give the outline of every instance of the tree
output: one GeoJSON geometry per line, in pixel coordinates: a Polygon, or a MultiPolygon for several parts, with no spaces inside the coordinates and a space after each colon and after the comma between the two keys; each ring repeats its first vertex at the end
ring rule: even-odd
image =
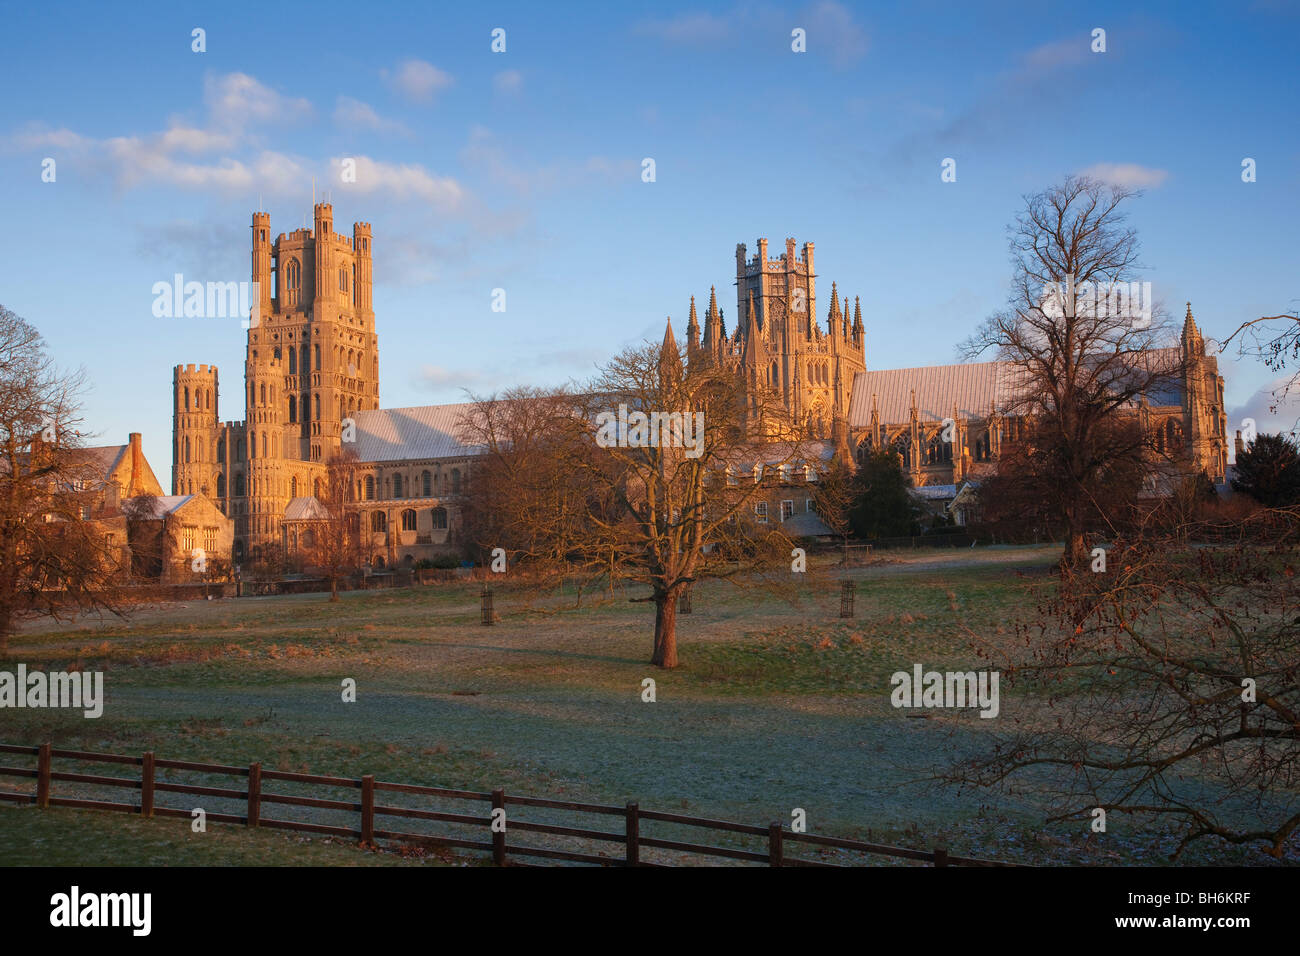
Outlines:
{"type": "Polygon", "coordinates": [[[853,508],[861,493],[861,486],[853,470],[837,456],[833,458],[818,474],[813,494],[814,505],[818,516],[823,523],[842,539],[845,566],[849,563],[849,538],[853,531],[853,508]]]}
{"type": "Polygon", "coordinates": [[[1231,482],[1233,489],[1246,494],[1268,507],[1286,507],[1300,503],[1300,451],[1294,441],[1280,434],[1261,434],[1237,456],[1235,468],[1236,473],[1231,482]]]}
{"type": "Polygon", "coordinates": [[[324,500],[317,500],[323,511],[303,532],[308,541],[304,549],[311,564],[330,581],[330,602],[338,601],[338,580],[358,566],[359,544],[359,515],[351,505],[354,500],[357,476],[357,455],[352,449],[334,454],[327,463],[324,500]]]}
{"type": "Polygon", "coordinates": [[[122,614],[122,594],[116,560],[99,525],[87,518],[95,506],[103,474],[96,474],[92,460],[84,455],[78,395],[84,383],[83,374],[60,371],[46,354],[44,342],[35,327],[0,305],[0,653],[20,618],[29,613],[45,613],[57,618],[68,612],[96,609],[122,614]]]}
{"type": "Polygon", "coordinates": [[[1242,521],[1206,519],[1173,529],[1154,521],[1116,539],[1107,550],[1105,570],[1069,569],[1037,608],[1015,623],[1015,640],[998,648],[967,628],[973,647],[1001,673],[1005,693],[1014,693],[1022,716],[993,738],[983,752],[950,768],[950,782],[992,787],[1027,777],[1056,797],[1049,821],[1094,821],[1096,809],[1171,822],[1182,835],[1175,857],[1194,841],[1212,837],[1236,844],[1258,844],[1279,858],[1300,827],[1296,788],[1300,781],[1300,583],[1293,569],[1300,560],[1300,511],[1259,512],[1242,521]],[[1031,702],[1038,701],[1047,713],[1033,714],[1031,702]]]}
{"type": "Polygon", "coordinates": [[[1062,568],[1081,565],[1089,557],[1084,538],[1095,514],[1106,511],[1113,476],[1151,461],[1155,445],[1143,429],[1116,427],[1118,421],[1138,415],[1144,396],[1172,385],[1183,370],[1178,350],[1155,348],[1171,338],[1159,310],[1148,301],[1145,309],[1135,308],[1130,292],[1136,279],[1139,245],[1135,231],[1125,227],[1124,202],[1139,193],[1074,175],[1046,191],[1026,198],[1026,207],[1010,228],[1013,268],[1012,291],[1007,308],[989,318],[962,348],[969,359],[991,350],[1012,369],[1009,395],[1000,413],[1031,421],[1035,437],[1025,454],[1037,462],[1035,480],[1053,483],[1052,514],[1065,539],[1062,568]]]}
{"type": "Polygon", "coordinates": [[[685,362],[669,328],[662,346],[632,347],[612,359],[585,389],[514,395],[523,405],[511,408],[511,399],[480,400],[464,421],[463,435],[486,449],[477,459],[470,494],[480,546],[506,540],[520,562],[562,566],[570,575],[647,585],[651,594],[632,600],[654,604],[655,624],[651,663],[668,669],[677,666],[676,604],[684,588],[705,577],[759,583],[778,591],[791,590],[791,542],[776,523],[755,513],[785,466],[802,467],[810,458],[779,402],[765,389],[746,390],[738,375],[699,356],[685,362]],[[665,425],[655,438],[648,426],[651,415],[675,415],[680,427],[665,425]]]}
{"type": "Polygon", "coordinates": [[[849,516],[853,532],[858,538],[873,538],[915,535],[918,530],[917,518],[918,508],[909,491],[910,481],[903,469],[898,455],[889,448],[873,449],[861,459],[854,481],[855,495],[849,516]]]}
{"type": "Polygon", "coordinates": [[[1250,355],[1261,361],[1271,371],[1285,374],[1273,390],[1274,402],[1270,410],[1275,412],[1300,382],[1300,310],[1245,321],[1223,342],[1220,351],[1225,351],[1233,341],[1237,341],[1239,355],[1250,355]]]}

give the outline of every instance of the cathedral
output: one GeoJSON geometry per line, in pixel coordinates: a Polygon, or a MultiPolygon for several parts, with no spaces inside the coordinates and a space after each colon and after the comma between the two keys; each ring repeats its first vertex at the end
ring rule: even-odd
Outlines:
{"type": "MultiPolygon", "coordinates": [[[[389,409],[380,408],[378,340],[373,309],[371,227],[355,222],[350,236],[334,231],[331,204],[317,203],[311,228],[271,237],[269,215],[258,211],[252,218],[252,275],[259,303],[248,329],[242,393],[246,411],[243,421],[220,421],[218,368],[194,364],[174,366],[173,495],[205,495],[232,521],[234,563],[257,559],[270,544],[298,553],[319,514],[327,461],[348,442],[359,458],[357,489],[362,559],[373,567],[401,566],[449,552],[457,543],[460,498],[477,450],[458,439],[458,422],[469,406],[456,404],[389,409]]],[[[733,369],[751,391],[778,396],[790,415],[820,441],[823,457],[859,458],[877,446],[895,449],[920,496],[946,507],[993,468],[1003,444],[1016,438],[1019,422],[1002,416],[1012,377],[1006,364],[997,362],[872,371],[867,368],[861,303],[855,298],[852,310],[833,282],[823,325],[819,320],[813,243],[786,239],[784,253],[773,259],[763,238],[752,258],[743,243],[736,248],[737,322],[730,333],[712,290],[701,329],[693,297],[686,331],[688,357],[702,355],[733,369]]],[[[1137,412],[1165,447],[1179,452],[1218,485],[1226,480],[1227,450],[1222,380],[1214,356],[1208,356],[1189,303],[1178,350],[1187,370],[1166,394],[1146,396],[1137,412]]],[[[770,519],[816,525],[810,493],[777,490],[770,519]]]]}

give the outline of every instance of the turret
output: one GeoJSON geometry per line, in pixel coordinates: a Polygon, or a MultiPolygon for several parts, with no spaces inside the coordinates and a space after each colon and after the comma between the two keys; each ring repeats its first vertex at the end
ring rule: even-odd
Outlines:
{"type": "Polygon", "coordinates": [[[215,439],[219,420],[218,397],[218,374],[215,366],[189,364],[174,366],[173,385],[174,416],[173,427],[173,494],[201,493],[211,495],[216,493],[214,478],[216,466],[215,439]]]}
{"type": "Polygon", "coordinates": [[[264,322],[272,313],[272,297],[273,285],[271,275],[272,245],[269,213],[257,212],[252,216],[252,256],[251,277],[253,282],[257,284],[257,300],[259,311],[259,322],[264,322]]]}
{"type": "Polygon", "coordinates": [[[698,323],[694,296],[691,296],[690,301],[688,325],[687,326],[687,346],[688,354],[693,354],[699,349],[700,335],[700,328],[698,323]]]}

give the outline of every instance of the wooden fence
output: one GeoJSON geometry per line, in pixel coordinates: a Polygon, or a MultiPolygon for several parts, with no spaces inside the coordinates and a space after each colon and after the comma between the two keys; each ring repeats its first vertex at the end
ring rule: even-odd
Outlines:
{"type": "Polygon", "coordinates": [[[44,807],[57,806],[125,812],[145,816],[192,818],[192,809],[158,805],[159,793],[187,794],[241,802],[243,813],[204,812],[206,821],[351,837],[370,846],[381,840],[419,846],[482,851],[497,864],[521,865],[520,856],[608,866],[658,866],[723,859],[775,866],[845,866],[844,854],[876,855],[938,866],[1006,866],[1011,864],[951,855],[944,849],[916,850],[792,831],[778,821],[765,827],[642,809],[634,802],[621,807],[515,795],[496,789],[489,793],[378,781],[371,775],[353,778],[264,769],[260,763],[239,767],[157,758],[152,751],[136,756],[58,749],[47,743],[37,746],[0,744],[0,753],[35,756],[36,768],[0,766],[0,776],[35,779],[35,792],[0,791],[0,801],[44,807]],[[595,829],[511,819],[494,829],[492,823],[508,806],[545,809],[622,820],[611,829],[595,829]],[[758,838],[758,848],[726,847],[655,836],[648,833],[650,822],[758,838]],[[264,816],[266,805],[309,808],[359,814],[358,826],[341,826],[264,816]],[[403,794],[488,805],[488,815],[445,812],[380,802],[386,794],[403,794]],[[55,781],[139,791],[138,801],[110,801],[52,795],[55,781]],[[618,847],[615,855],[506,842],[517,833],[535,833],[618,847]],[[461,825],[483,835],[476,839],[400,831],[393,817],[461,825]],[[356,797],[340,800],[267,792],[263,785],[272,781],[345,789],[356,797]],[[55,759],[139,767],[139,778],[53,770],[55,759]],[[237,778],[235,788],[182,784],[159,771],[189,772],[237,778]],[[792,854],[799,847],[818,848],[816,852],[839,851],[836,863],[792,854]],[[641,859],[645,848],[682,853],[686,858],[657,862],[641,859]]]}

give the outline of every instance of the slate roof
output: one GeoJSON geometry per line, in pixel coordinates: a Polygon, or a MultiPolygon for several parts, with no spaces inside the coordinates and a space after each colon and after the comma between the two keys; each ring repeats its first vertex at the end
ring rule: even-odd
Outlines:
{"type": "Polygon", "coordinates": [[[292,498],[286,507],[284,515],[285,520],[326,520],[330,517],[328,510],[313,496],[292,498]]]}
{"type": "Polygon", "coordinates": [[[955,405],[958,417],[984,418],[996,406],[1004,406],[1011,395],[1008,388],[1009,370],[1001,361],[860,372],[855,375],[850,402],[850,426],[854,428],[870,426],[873,394],[881,423],[910,422],[912,389],[916,392],[918,415],[922,420],[939,421],[952,416],[955,405]]]}
{"type": "MultiPolygon", "coordinates": [[[[157,519],[177,511],[196,496],[192,495],[182,495],[180,496],[160,496],[153,498],[152,514],[141,515],[142,518],[150,518],[157,519]]],[[[127,499],[132,503],[139,502],[140,498],[127,499]]]]}
{"type": "MultiPolygon", "coordinates": [[[[1005,409],[1016,394],[1016,382],[1023,373],[1010,362],[982,362],[860,372],[855,375],[850,400],[850,428],[870,426],[874,394],[881,424],[896,424],[910,421],[912,393],[915,389],[918,418],[923,421],[940,421],[953,416],[955,407],[958,418],[986,418],[994,408],[1005,409]]],[[[1146,395],[1152,406],[1175,406],[1183,403],[1183,384],[1179,379],[1159,381],[1146,395]]],[[[1148,350],[1140,360],[1147,368],[1176,367],[1181,359],[1180,348],[1173,347],[1148,350]]]]}
{"type": "Polygon", "coordinates": [[[356,452],[360,461],[365,462],[454,457],[480,454],[482,448],[462,442],[458,436],[458,424],[464,414],[473,408],[472,402],[400,408],[358,411],[351,414],[356,423],[356,452]]]}

